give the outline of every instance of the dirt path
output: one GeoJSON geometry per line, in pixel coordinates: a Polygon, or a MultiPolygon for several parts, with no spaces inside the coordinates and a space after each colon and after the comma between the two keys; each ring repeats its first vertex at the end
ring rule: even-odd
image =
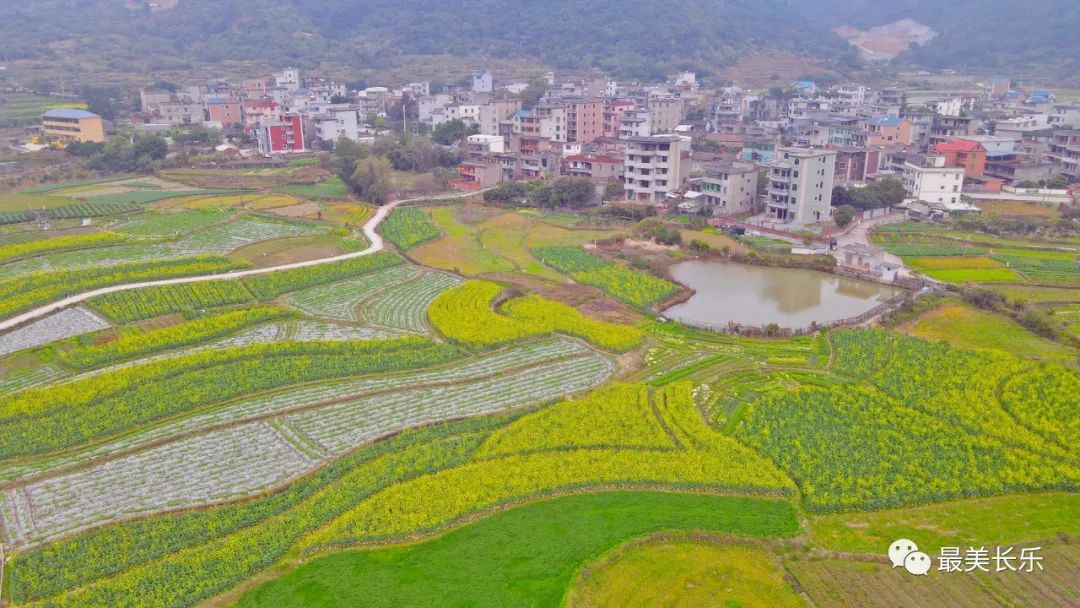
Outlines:
{"type": "Polygon", "coordinates": [[[382,237],[377,232],[377,228],[393,209],[399,205],[423,201],[453,199],[478,193],[458,193],[399,200],[379,207],[374,214],[364,225],[362,231],[371,244],[363,250],[335,256],[275,266],[216,274],[138,282],[104,287],[64,298],[0,322],[0,331],[4,331],[69,306],[80,303],[100,295],[139,288],[241,278],[281,271],[312,266],[366,256],[382,251],[385,247],[382,237]]]}

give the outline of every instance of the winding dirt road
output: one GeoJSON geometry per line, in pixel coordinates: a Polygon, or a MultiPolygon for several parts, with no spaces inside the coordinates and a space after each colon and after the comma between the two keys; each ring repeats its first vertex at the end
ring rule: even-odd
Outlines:
{"type": "Polygon", "coordinates": [[[379,207],[373,216],[363,225],[362,230],[370,245],[362,250],[341,255],[275,266],[223,273],[148,281],[108,286],[70,296],[31,310],[14,317],[0,321],[0,333],[27,322],[72,305],[80,303],[100,295],[139,288],[211,281],[236,279],[286,270],[312,266],[370,255],[385,249],[383,240],[376,230],[379,225],[392,210],[399,205],[416,202],[452,199],[481,193],[487,190],[482,190],[475,193],[458,193],[399,200],[379,207]]]}

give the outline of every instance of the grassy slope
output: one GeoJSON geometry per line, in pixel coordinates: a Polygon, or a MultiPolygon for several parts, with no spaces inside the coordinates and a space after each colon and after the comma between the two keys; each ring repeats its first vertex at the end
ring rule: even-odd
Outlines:
{"type": "Polygon", "coordinates": [[[690,607],[794,608],[806,606],[805,601],[785,582],[783,572],[772,555],[758,548],[746,545],[722,545],[686,540],[632,547],[616,552],[611,558],[588,566],[569,593],[567,605],[571,608],[597,608],[641,606],[690,607]]]}
{"type": "Polygon", "coordinates": [[[1080,534],[1080,494],[1046,493],[1005,496],[954,501],[924,506],[866,513],[841,513],[813,517],[810,523],[811,534],[824,548],[843,551],[882,553],[895,538],[911,538],[924,551],[936,553],[941,546],[994,545],[1036,541],[1054,536],[1059,533],[1080,534]]]}
{"type": "Polygon", "coordinates": [[[1008,318],[960,304],[947,304],[924,314],[901,329],[909,334],[932,340],[945,340],[955,347],[980,350],[992,349],[1029,357],[1070,360],[1075,357],[1075,352],[1066,346],[1039,337],[1008,318]]]}
{"type": "Polygon", "coordinates": [[[337,607],[368,606],[557,606],[578,567],[632,538],[652,531],[700,529],[758,536],[788,536],[798,531],[794,510],[789,503],[748,498],[652,492],[615,492],[577,495],[523,506],[457,529],[434,540],[413,545],[347,552],[311,561],[282,578],[254,590],[242,599],[239,606],[337,607]]]}

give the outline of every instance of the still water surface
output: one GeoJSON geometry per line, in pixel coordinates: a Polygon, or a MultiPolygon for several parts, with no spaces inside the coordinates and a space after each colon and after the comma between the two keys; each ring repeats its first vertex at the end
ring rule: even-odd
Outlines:
{"type": "Polygon", "coordinates": [[[665,310],[664,315],[670,318],[722,325],[731,322],[747,325],[764,325],[775,323],[781,327],[797,328],[809,326],[811,322],[826,323],[860,314],[900,293],[898,288],[811,270],[790,268],[776,268],[717,261],[686,261],[671,267],[671,274],[678,281],[697,291],[689,300],[665,310]]]}

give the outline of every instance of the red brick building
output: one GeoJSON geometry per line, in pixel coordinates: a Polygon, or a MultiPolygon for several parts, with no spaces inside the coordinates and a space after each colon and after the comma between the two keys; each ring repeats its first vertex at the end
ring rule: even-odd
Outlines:
{"type": "Polygon", "coordinates": [[[280,121],[261,122],[255,130],[256,138],[260,152],[265,155],[301,152],[305,151],[303,124],[300,114],[285,114],[280,121]]]}
{"type": "Polygon", "coordinates": [[[963,168],[965,177],[981,176],[985,173],[987,156],[987,150],[983,145],[977,142],[961,139],[950,140],[933,145],[934,153],[945,157],[945,167],[963,168]]]}

